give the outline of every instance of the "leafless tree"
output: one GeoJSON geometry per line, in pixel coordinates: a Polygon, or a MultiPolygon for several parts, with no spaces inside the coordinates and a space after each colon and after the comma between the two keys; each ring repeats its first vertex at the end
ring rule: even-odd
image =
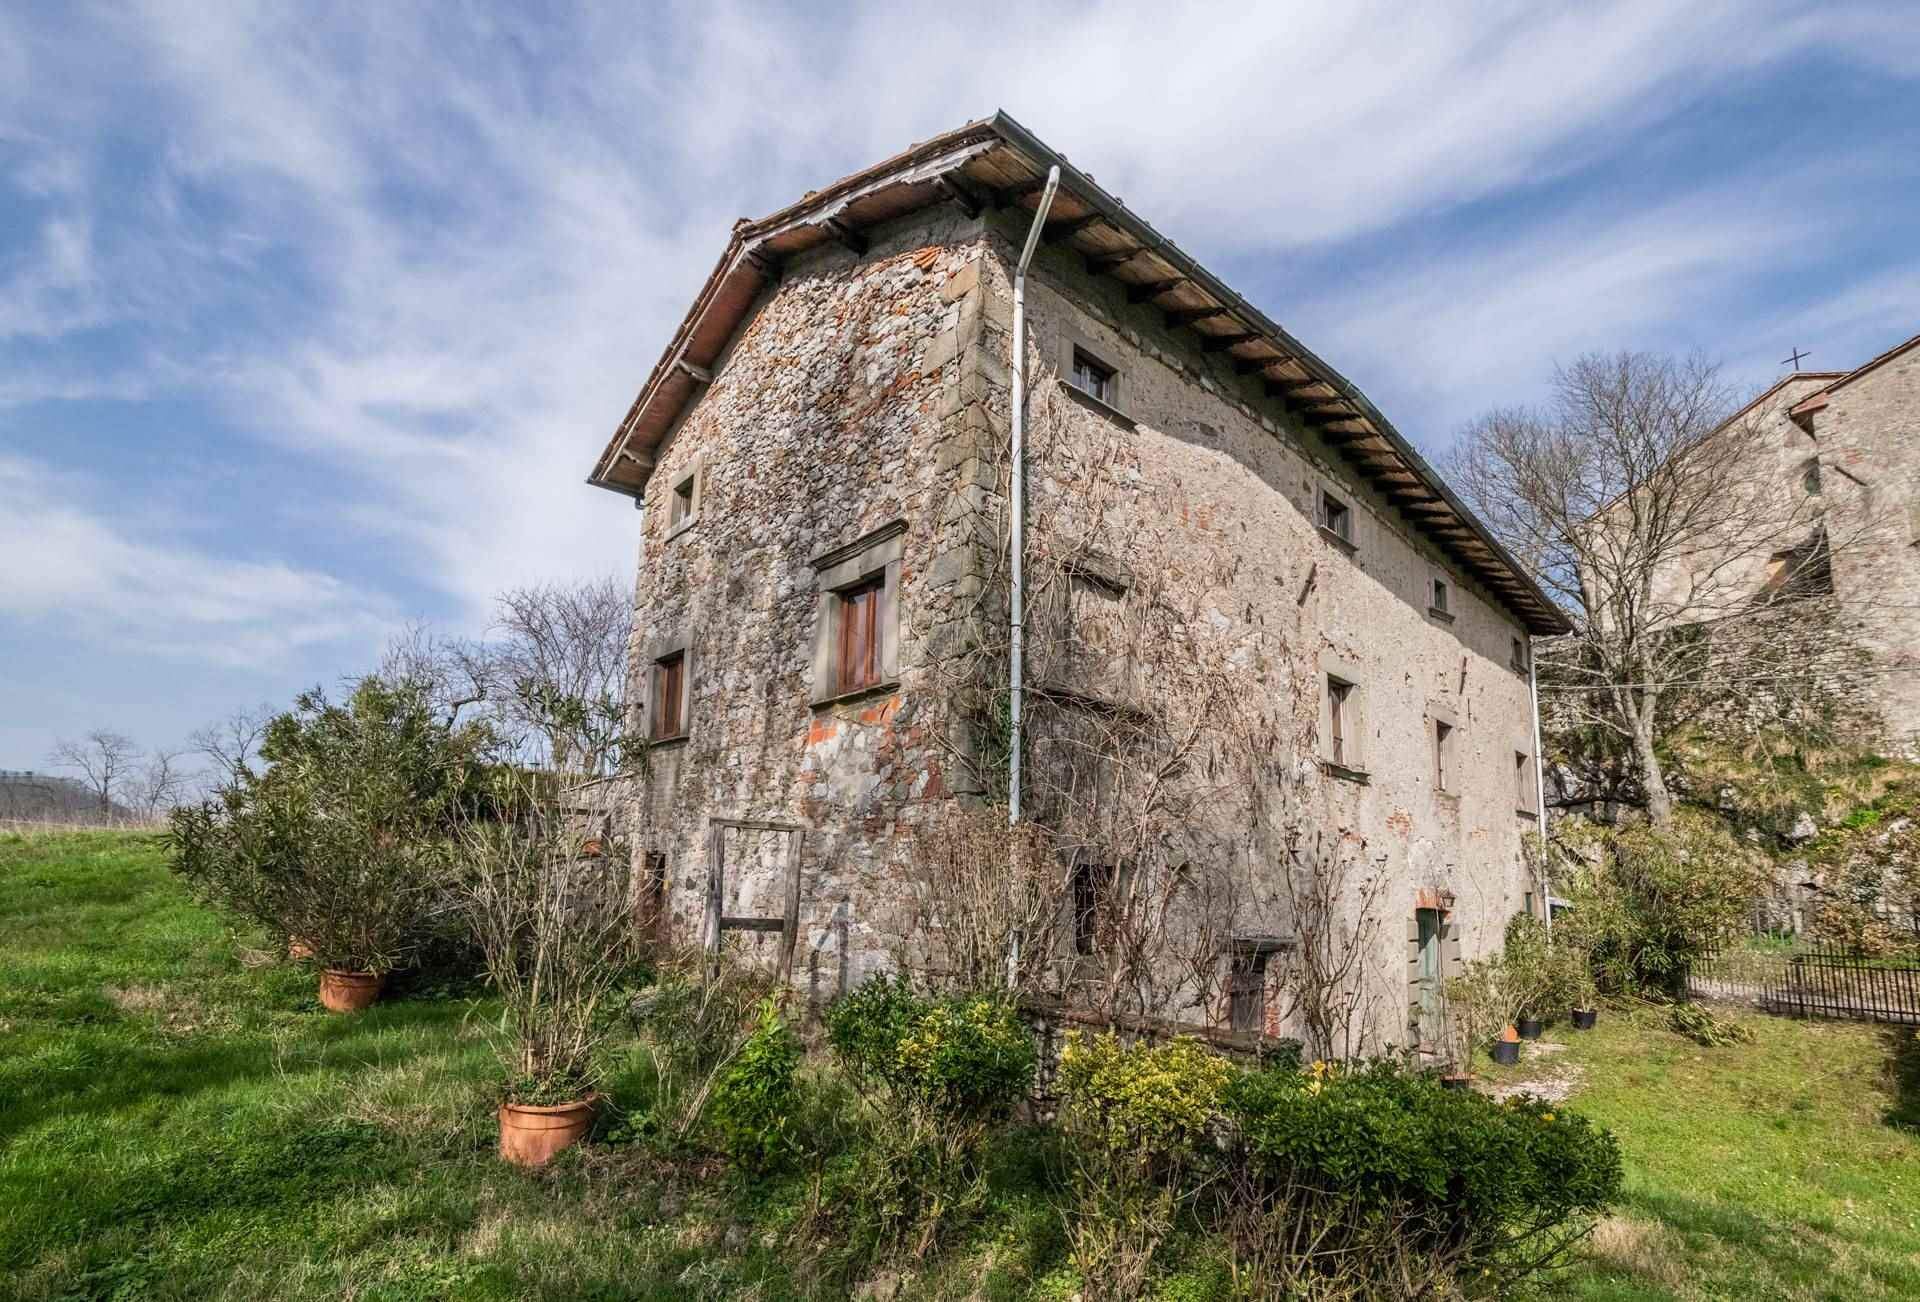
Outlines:
{"type": "Polygon", "coordinates": [[[96,797],[102,822],[113,822],[116,804],[124,794],[133,767],[141,758],[141,750],[131,738],[108,729],[94,729],[78,740],[58,739],[52,751],[49,762],[56,766],[78,771],[96,797]]]}
{"type": "Polygon", "coordinates": [[[378,672],[383,679],[392,682],[410,682],[422,685],[434,707],[450,727],[457,723],[463,710],[487,704],[497,693],[496,653],[485,643],[440,634],[424,621],[410,622],[387,643],[378,672]]]}
{"type": "Polygon", "coordinates": [[[255,706],[237,709],[225,718],[195,730],[188,737],[190,749],[206,758],[222,778],[249,771],[269,724],[278,712],[271,704],[263,702],[255,706]]]}
{"type": "Polygon", "coordinates": [[[626,659],[632,620],[632,593],[610,576],[568,584],[543,584],[510,589],[498,597],[487,668],[494,708],[509,726],[540,738],[551,766],[566,772],[606,773],[619,758],[614,752],[626,676],[626,659]]]}
{"type": "Polygon", "coordinates": [[[193,775],[180,763],[187,752],[163,747],[154,749],[131,775],[127,788],[132,805],[149,820],[159,819],[181,802],[193,781],[193,775]]]}
{"type": "Polygon", "coordinates": [[[1495,410],[1472,425],[1456,447],[1451,472],[1488,524],[1534,573],[1576,624],[1575,634],[1543,646],[1538,669],[1565,725],[1614,738],[1629,758],[1651,819],[1663,824],[1672,816],[1673,796],[1661,743],[1716,698],[1715,688],[1765,680],[1776,699],[1793,693],[1810,622],[1831,620],[1829,567],[1833,553],[1862,536],[1858,520],[1840,531],[1818,497],[1784,467],[1804,454],[1783,445],[1781,426],[1761,410],[1741,409],[1714,364],[1624,352],[1587,356],[1556,372],[1552,399],[1544,408],[1495,410]]]}

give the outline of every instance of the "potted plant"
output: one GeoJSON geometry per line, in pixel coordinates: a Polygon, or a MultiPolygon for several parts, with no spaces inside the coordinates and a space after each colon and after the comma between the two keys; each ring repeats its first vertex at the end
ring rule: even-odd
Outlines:
{"type": "Polygon", "coordinates": [[[596,1052],[616,1024],[606,1010],[633,968],[638,937],[630,914],[631,857],[612,846],[606,854],[587,854],[584,830],[516,774],[502,774],[503,791],[487,814],[470,817],[461,825],[459,908],[485,960],[488,978],[504,1004],[495,1041],[504,1077],[498,1115],[500,1156],[510,1164],[540,1166],[587,1135],[598,1103],[596,1052]]]}
{"type": "Polygon", "coordinates": [[[1519,1058],[1519,1044],[1520,1036],[1515,1025],[1509,1022],[1503,1029],[1499,1038],[1492,1044],[1492,1059],[1496,1064],[1508,1066],[1515,1065],[1519,1058]]]}
{"type": "Polygon", "coordinates": [[[1540,921],[1530,915],[1520,914],[1510,921],[1506,932],[1503,961],[1509,975],[1514,1002],[1514,1025],[1519,1039],[1538,1040],[1544,1031],[1544,1011],[1560,1005],[1557,996],[1562,983],[1561,965],[1540,921]]]}
{"type": "Polygon", "coordinates": [[[1569,946],[1566,951],[1570,960],[1568,965],[1570,1014],[1573,1028],[1577,1030],[1591,1030],[1596,1024],[1598,999],[1597,986],[1590,963],[1584,953],[1569,946]]]}
{"type": "Polygon", "coordinates": [[[345,704],[332,704],[318,691],[305,693],[267,728],[261,751],[265,771],[237,768],[212,801],[174,814],[170,830],[173,866],[203,898],[288,938],[289,954],[318,966],[319,1000],[330,1012],[358,1011],[376,1000],[390,971],[406,959],[444,898],[450,815],[469,794],[474,759],[491,739],[481,727],[454,729],[440,721],[421,687],[370,677],[359,682],[345,704]]]}
{"type": "Polygon", "coordinates": [[[1442,1085],[1454,1089],[1468,1089],[1471,1077],[1472,1056],[1477,1046],[1487,1044],[1512,1017],[1511,975],[1501,957],[1487,957],[1466,963],[1459,974],[1445,982],[1445,1062],[1441,1074],[1442,1085]]]}

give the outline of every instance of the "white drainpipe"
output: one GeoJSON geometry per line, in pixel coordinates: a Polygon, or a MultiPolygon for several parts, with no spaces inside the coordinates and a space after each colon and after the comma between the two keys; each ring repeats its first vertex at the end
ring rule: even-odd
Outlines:
{"type": "Polygon", "coordinates": [[[1539,873],[1547,936],[1550,942],[1552,933],[1552,896],[1548,866],[1548,846],[1547,817],[1544,798],[1544,758],[1540,718],[1536,660],[1530,637],[1526,643],[1528,662],[1536,776],[1536,802],[1539,842],[1539,873]]]}
{"type": "Polygon", "coordinates": [[[1025,278],[1059,185],[1060,170],[1057,164],[1050,169],[1014,276],[1012,330],[1012,484],[1010,635],[1010,739],[1009,806],[1010,824],[1018,824],[1021,814],[1023,727],[1023,666],[1025,489],[1025,426],[1024,413],[1026,394],[1025,278]]]}

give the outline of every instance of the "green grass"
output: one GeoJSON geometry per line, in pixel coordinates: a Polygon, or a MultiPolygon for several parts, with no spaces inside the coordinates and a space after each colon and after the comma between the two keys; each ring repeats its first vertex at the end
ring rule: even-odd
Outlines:
{"type": "Polygon", "coordinates": [[[1621,1212],[1598,1231],[1587,1260],[1564,1285],[1567,1296],[1589,1299],[1887,1299],[1920,1297],[1920,1138],[1910,1126],[1920,1108],[1920,1074],[1912,1031],[1732,1013],[1756,1033],[1752,1044],[1706,1049],[1661,1027],[1657,1014],[1634,1017],[1608,1012],[1594,1032],[1555,1031],[1569,1048],[1556,1062],[1579,1067],[1583,1080],[1569,1104],[1617,1133],[1628,1173],[1621,1212]]]}
{"type": "MultiPolygon", "coordinates": [[[[319,1011],[309,970],[284,964],[183,897],[154,842],[126,834],[0,835],[0,1298],[569,1298],[785,1298],[805,1292],[781,1238],[812,1192],[805,1177],[744,1189],[710,1165],[664,1163],[639,1144],[594,1142],[535,1175],[504,1168],[493,1156],[495,1066],[485,1038],[493,1004],[461,998],[394,1000],[347,1019],[319,1011]]],[[[1571,1104],[1618,1132],[1628,1161],[1628,1199],[1555,1294],[1584,1299],[1718,1298],[1867,1299],[1920,1296],[1920,1138],[1889,1120],[1920,1121],[1920,1047],[1869,1028],[1754,1018],[1755,1044],[1711,1050],[1610,1012],[1595,1033],[1561,1035],[1585,1081],[1571,1104]]],[[[902,1298],[1067,1299],[1076,1291],[1036,1145],[1016,1134],[1005,1143],[989,1215],[955,1251],[900,1281],[902,1298]]],[[[1160,1294],[1195,1301],[1222,1295],[1217,1245],[1182,1244],[1185,1269],[1160,1294]]],[[[642,1072],[622,1068],[612,1079],[615,1104],[634,1104],[642,1072]]]]}

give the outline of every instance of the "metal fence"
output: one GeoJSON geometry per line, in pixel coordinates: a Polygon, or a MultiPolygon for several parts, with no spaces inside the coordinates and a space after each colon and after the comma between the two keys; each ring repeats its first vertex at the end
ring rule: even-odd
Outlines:
{"type": "Polygon", "coordinates": [[[1920,1025],[1920,960],[1871,956],[1828,944],[1812,943],[1787,951],[1733,950],[1696,962],[1688,975],[1691,996],[1748,1002],[1766,1011],[1795,1016],[1840,1018],[1920,1025]]]}

